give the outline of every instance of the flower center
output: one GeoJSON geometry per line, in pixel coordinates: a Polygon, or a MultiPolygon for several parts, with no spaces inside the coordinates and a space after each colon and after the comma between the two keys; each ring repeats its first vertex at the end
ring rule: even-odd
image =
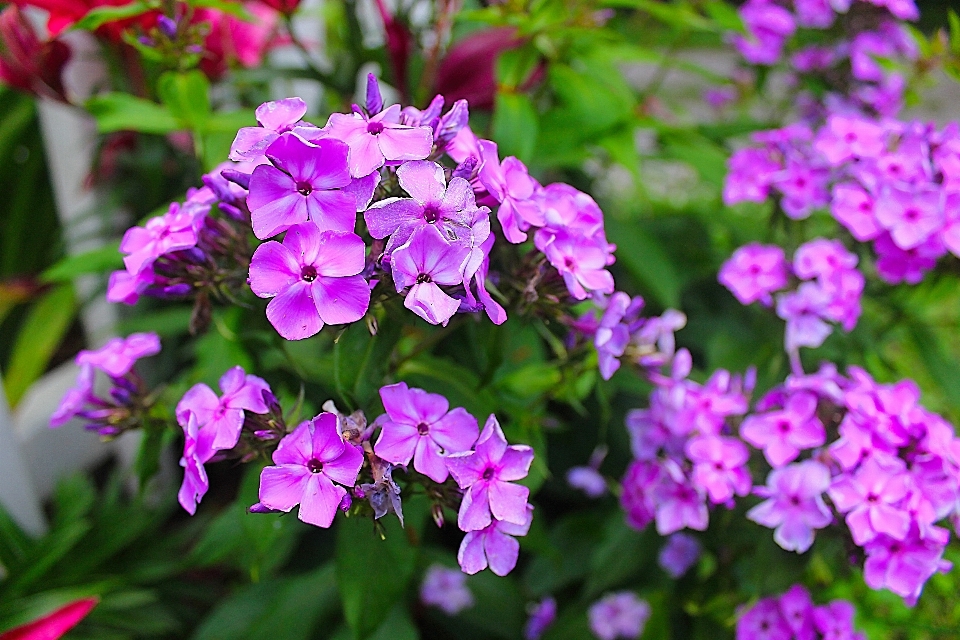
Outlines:
{"type": "Polygon", "coordinates": [[[919,211],[911,208],[904,211],[904,216],[907,221],[912,222],[919,220],[921,216],[919,211]]]}
{"type": "Polygon", "coordinates": [[[424,217],[426,222],[431,224],[436,222],[439,218],[439,212],[437,207],[433,204],[429,204],[424,207],[424,217]]]}
{"type": "Polygon", "coordinates": [[[307,467],[311,473],[315,473],[314,474],[322,472],[323,468],[323,463],[315,458],[311,458],[307,463],[307,467]]]}
{"type": "Polygon", "coordinates": [[[305,197],[311,194],[313,189],[310,183],[303,181],[299,181],[296,186],[298,193],[305,197]]]}
{"type": "Polygon", "coordinates": [[[427,434],[429,431],[429,427],[426,423],[422,422],[417,425],[417,429],[418,433],[422,436],[427,434]]]}
{"type": "Polygon", "coordinates": [[[564,263],[565,267],[569,270],[573,270],[575,265],[574,259],[568,256],[564,258],[564,263]]]}
{"type": "Polygon", "coordinates": [[[794,505],[795,506],[799,506],[801,503],[801,499],[797,496],[791,496],[789,499],[790,504],[794,505]]]}
{"type": "Polygon", "coordinates": [[[493,477],[494,473],[494,469],[491,467],[487,467],[484,471],[481,477],[485,480],[489,480],[493,477]]]}
{"type": "Polygon", "coordinates": [[[301,272],[301,277],[303,281],[309,282],[313,282],[317,277],[317,273],[316,268],[312,265],[303,265],[301,272]]]}
{"type": "Polygon", "coordinates": [[[373,121],[368,123],[367,128],[367,132],[372,135],[379,135],[384,130],[384,126],[381,122],[377,121],[373,121]]]}
{"type": "Polygon", "coordinates": [[[421,273],[417,276],[416,283],[418,284],[431,282],[432,280],[431,276],[425,273],[421,273]]]}

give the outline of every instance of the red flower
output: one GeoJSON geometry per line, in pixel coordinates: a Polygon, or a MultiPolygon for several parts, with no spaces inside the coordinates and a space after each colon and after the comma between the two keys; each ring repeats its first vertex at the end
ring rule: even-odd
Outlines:
{"type": "Polygon", "coordinates": [[[300,0],[259,0],[259,2],[284,14],[291,14],[296,11],[300,3],[300,0]]]}
{"type": "Polygon", "coordinates": [[[51,613],[25,625],[10,630],[0,634],[0,640],[56,640],[62,637],[82,620],[99,602],[99,597],[91,597],[78,600],[56,610],[51,613]]]}
{"type": "MultiPolygon", "coordinates": [[[[47,27],[51,38],[56,36],[82,18],[92,9],[102,6],[120,6],[129,4],[129,0],[14,0],[18,6],[33,6],[49,12],[47,27]]],[[[103,29],[110,38],[119,40],[121,29],[137,19],[133,18],[104,25],[103,29]]]]}
{"type": "Polygon", "coordinates": [[[10,86],[36,95],[63,101],[67,101],[61,77],[63,69],[70,56],[70,51],[66,44],[57,40],[41,42],[26,19],[14,4],[0,12],[0,78],[10,86]]]}

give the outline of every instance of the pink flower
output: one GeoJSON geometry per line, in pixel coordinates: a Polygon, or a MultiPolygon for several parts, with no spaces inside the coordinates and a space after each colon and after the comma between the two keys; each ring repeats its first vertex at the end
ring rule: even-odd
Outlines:
{"type": "Polygon", "coordinates": [[[448,476],[445,455],[469,451],[477,439],[479,431],[477,420],[460,406],[450,411],[448,401],[442,395],[428,393],[420,389],[409,389],[404,382],[380,388],[380,394],[388,418],[382,421],[382,430],[373,451],[386,461],[400,465],[406,465],[413,459],[415,469],[437,482],[444,482],[448,476]]]}
{"type": "Polygon", "coordinates": [[[515,523],[507,521],[493,520],[483,528],[467,532],[458,551],[458,562],[465,573],[473,575],[489,566],[493,573],[502,577],[511,572],[516,565],[519,554],[519,544],[513,536],[524,536],[528,533],[532,518],[533,507],[525,504],[522,510],[521,523],[515,523]]]}
{"type": "Polygon", "coordinates": [[[183,426],[187,422],[181,416],[189,412],[195,417],[198,424],[205,432],[212,434],[212,448],[216,450],[225,450],[233,448],[239,440],[244,418],[244,410],[259,414],[268,413],[268,408],[263,397],[264,391],[269,391],[269,387],[265,381],[257,376],[245,374],[243,369],[238,366],[230,369],[220,378],[219,383],[223,395],[219,399],[210,387],[203,383],[198,383],[185,393],[176,408],[178,419],[183,426]]]}
{"type": "Polygon", "coordinates": [[[524,232],[532,226],[537,227],[544,225],[544,216],[537,199],[541,187],[539,183],[529,175],[526,166],[516,158],[511,156],[504,159],[502,163],[498,159],[497,147],[495,143],[484,140],[479,142],[482,153],[483,164],[479,173],[480,182],[500,205],[497,215],[507,241],[515,244],[525,241],[527,236],[524,232]]]}
{"type": "Polygon", "coordinates": [[[744,444],[735,438],[715,436],[701,436],[690,439],[686,446],[686,453],[694,465],[691,480],[697,486],[705,490],[713,504],[724,504],[730,501],[734,495],[745,496],[750,492],[752,481],[746,465],[749,458],[749,452],[744,444]]]}
{"type": "Polygon", "coordinates": [[[244,127],[239,129],[230,151],[229,158],[234,161],[257,161],[263,156],[267,148],[283,133],[291,130],[300,123],[307,110],[307,104],[299,97],[293,97],[280,100],[263,103],[256,110],[256,119],[260,126],[256,127],[244,127]]]}
{"type": "Polygon", "coordinates": [[[747,511],[747,518],[769,528],[775,528],[774,539],[782,548],[802,553],[808,550],[813,542],[815,529],[824,528],[832,522],[832,517],[821,496],[830,486],[830,471],[819,462],[809,460],[773,470],[769,475],[766,487],[757,488],[756,493],[769,499],[747,511]]]}
{"type": "Polygon", "coordinates": [[[125,339],[119,338],[112,338],[102,347],[96,351],[83,350],[76,356],[76,364],[81,365],[89,365],[102,371],[114,378],[119,378],[127,374],[139,358],[155,355],[160,352],[160,343],[159,338],[156,334],[152,333],[133,333],[125,339]]]}
{"type": "Polygon", "coordinates": [[[788,281],[788,267],[783,249],[779,246],[751,243],[738,248],[722,266],[718,278],[719,282],[729,289],[740,302],[745,305],[759,300],[767,305],[772,304],[771,293],[787,287],[788,281]]]}
{"type": "Polygon", "coordinates": [[[828,494],[839,512],[846,514],[846,522],[856,544],[862,546],[874,539],[878,534],[885,534],[897,540],[903,540],[909,531],[911,520],[910,515],[897,505],[907,496],[909,486],[905,468],[898,458],[890,458],[897,463],[883,465],[875,459],[866,460],[854,474],[846,474],[834,479],[828,494]]]}
{"type": "Polygon", "coordinates": [[[261,473],[259,494],[260,504],[269,509],[288,512],[299,503],[298,518],[304,522],[325,528],[330,526],[342,499],[348,494],[341,484],[352,488],[363,463],[363,455],[358,448],[343,441],[339,433],[337,415],[330,413],[322,413],[314,419],[304,422],[282,439],[273,456],[274,466],[265,467],[261,473]]]}
{"type": "Polygon", "coordinates": [[[463,270],[469,255],[467,248],[459,244],[448,243],[434,225],[427,224],[416,229],[405,244],[395,250],[391,258],[391,266],[395,285],[398,293],[409,287],[403,305],[431,324],[441,324],[445,326],[461,305],[461,301],[453,298],[443,291],[438,285],[455,285],[463,282],[463,270]]]}
{"type": "Polygon", "coordinates": [[[817,396],[808,392],[796,392],[789,396],[782,410],[748,416],[741,425],[740,434],[744,440],[755,447],[763,450],[768,461],[773,467],[777,468],[795,460],[801,451],[823,445],[826,437],[824,426],[816,415],[817,405],[817,396]]]}

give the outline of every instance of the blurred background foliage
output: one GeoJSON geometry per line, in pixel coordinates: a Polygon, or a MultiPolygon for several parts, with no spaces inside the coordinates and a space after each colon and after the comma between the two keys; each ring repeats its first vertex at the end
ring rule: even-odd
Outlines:
{"type": "MultiPolygon", "coordinates": [[[[189,337],[190,307],[146,302],[122,314],[118,332],[157,331],[166,345],[153,373],[171,405],[197,380],[213,385],[224,370],[237,363],[268,378],[286,407],[302,399],[299,416],[312,415],[326,398],[377,415],[381,383],[401,380],[444,396],[478,416],[497,412],[510,440],[533,444],[538,456],[529,480],[538,510],[517,571],[503,579],[485,573],[467,579],[477,605],[454,618],[426,608],[416,599],[419,576],[433,562],[455,567],[456,533],[430,525],[425,501],[405,500],[406,531],[391,520],[384,543],[373,536],[368,521],[344,521],[330,531],[307,527],[292,517],[254,517],[244,511],[256,498],[258,468],[215,465],[210,468],[212,491],[193,520],[174,508],[174,485],[153,484],[147,492],[134,491],[114,463],[61,481],[49,504],[50,532],[35,540],[0,513],[0,631],[82,596],[99,595],[101,602],[68,638],[519,639],[529,603],[550,593],[561,603],[561,614],[545,639],[589,638],[585,609],[608,590],[633,588],[653,605],[644,638],[731,638],[737,607],[802,580],[820,603],[837,596],[856,602],[858,626],[872,639],[960,638],[957,572],[933,577],[917,607],[909,610],[893,594],[872,592],[848,565],[840,540],[823,535],[803,557],[779,549],[768,532],[744,519],[745,507],[716,514],[700,539],[706,549],[694,571],[673,582],[655,564],[662,538],[628,528],[614,497],[590,501],[565,484],[566,469],[583,464],[597,445],[610,447],[602,472],[618,479],[631,456],[622,418],[629,409],[646,405],[647,386],[626,369],[602,383],[590,361],[569,367],[559,330],[538,320],[494,325],[457,318],[447,327],[384,325],[374,339],[360,326],[294,343],[280,341],[258,309],[216,309],[208,334],[189,337]]],[[[514,29],[482,54],[494,60],[495,90],[471,112],[473,130],[498,142],[502,156],[517,155],[545,183],[561,179],[595,195],[606,215],[607,235],[619,248],[613,270],[620,289],[644,295],[650,314],[677,307],[690,318],[677,340],[691,351],[701,380],[718,367],[740,372],[756,364],[761,392],[781,380],[789,369],[782,347],[783,324],[766,310],[743,307],[715,281],[718,267],[736,247],[753,240],[780,242],[790,249],[819,233],[837,234],[828,215],[788,224],[764,206],[723,207],[720,196],[729,151],[749,132],[779,124],[760,78],[738,105],[716,112],[703,105],[702,89],[732,83],[724,69],[704,62],[723,47],[725,32],[740,28],[732,6],[719,0],[658,2],[651,0],[510,0],[486,6],[469,1],[452,24],[453,45],[494,26],[514,29]]],[[[100,154],[90,182],[98,190],[112,238],[197,184],[201,172],[223,161],[237,127],[253,124],[252,109],[281,88],[307,80],[324,86],[310,117],[321,123],[331,110],[348,108],[363,65],[375,62],[395,87],[399,80],[383,45],[366,45],[354,1],[328,0],[321,5],[328,66],[234,69],[213,83],[200,71],[170,71],[169,60],[143,59],[146,79],[137,91],[121,84],[86,103],[101,132],[100,154]]],[[[7,398],[14,408],[30,384],[85,345],[72,278],[105,271],[120,262],[114,245],[65,260],[64,231],[58,222],[33,98],[4,88],[0,92],[0,363],[7,398]]],[[[881,382],[914,377],[928,407],[960,421],[960,290],[955,273],[937,272],[917,286],[883,287],[870,277],[863,318],[852,334],[835,333],[809,360],[862,365],[881,382]]],[[[412,54],[402,91],[421,107],[446,82],[461,91],[428,50],[412,54]]],[[[144,477],[160,454],[175,467],[177,447],[172,436],[144,443],[144,477]]],[[[944,4],[923,2],[921,29],[930,36],[947,23],[944,4]]],[[[462,59],[448,63],[462,75],[477,73],[462,59]]],[[[947,558],[960,560],[955,541],[947,558]]]]}

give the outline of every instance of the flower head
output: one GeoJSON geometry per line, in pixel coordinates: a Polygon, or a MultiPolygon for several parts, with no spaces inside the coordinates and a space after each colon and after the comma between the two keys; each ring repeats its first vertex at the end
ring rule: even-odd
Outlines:
{"type": "Polygon", "coordinates": [[[757,493],[769,499],[750,510],[747,514],[748,519],[770,528],[775,528],[774,539],[784,549],[804,553],[813,543],[815,529],[824,528],[832,522],[832,516],[822,497],[830,484],[830,472],[822,463],[808,460],[773,470],[768,477],[766,487],[758,489],[757,493]]]}
{"type": "Polygon", "coordinates": [[[405,244],[395,250],[391,259],[394,282],[398,293],[409,287],[403,305],[431,324],[446,324],[460,306],[461,302],[445,293],[438,285],[455,285],[463,282],[463,270],[469,255],[468,249],[462,245],[449,243],[434,225],[425,225],[416,229],[405,244]]]}
{"type": "Polygon", "coordinates": [[[625,591],[607,594],[603,598],[592,604],[588,612],[590,627],[593,634],[601,640],[616,640],[620,638],[630,640],[640,637],[651,614],[651,609],[648,603],[632,592],[625,591]]]}

